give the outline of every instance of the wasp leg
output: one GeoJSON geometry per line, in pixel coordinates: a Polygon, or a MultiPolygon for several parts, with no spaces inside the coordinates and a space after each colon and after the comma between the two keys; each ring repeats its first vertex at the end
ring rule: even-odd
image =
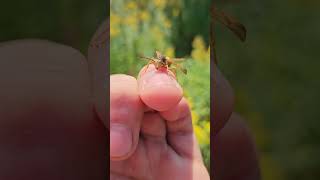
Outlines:
{"type": "Polygon", "coordinates": [[[176,68],[171,68],[173,67],[169,68],[169,69],[176,77],[176,68]]]}
{"type": "Polygon", "coordinates": [[[144,72],[145,74],[147,70],[149,66],[149,65],[155,63],[153,61],[149,61],[146,68],[145,68],[144,72]]]}

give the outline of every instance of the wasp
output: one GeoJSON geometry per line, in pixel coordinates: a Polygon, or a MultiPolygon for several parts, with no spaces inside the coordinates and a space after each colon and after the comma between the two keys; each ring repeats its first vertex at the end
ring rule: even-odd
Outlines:
{"type": "Polygon", "coordinates": [[[213,4],[211,7],[211,25],[210,30],[211,38],[211,42],[210,42],[212,49],[213,52],[210,54],[212,54],[214,59],[213,59],[216,64],[217,64],[217,58],[215,50],[215,38],[213,29],[214,21],[218,21],[219,22],[225,26],[230,30],[243,42],[246,40],[246,35],[247,31],[244,25],[240,23],[232,17],[223,12],[218,10],[213,4]]]}
{"type": "Polygon", "coordinates": [[[180,58],[171,58],[162,54],[161,52],[155,50],[154,57],[148,57],[142,56],[138,57],[149,61],[146,68],[145,69],[145,73],[148,68],[150,64],[153,64],[157,70],[164,68],[171,71],[172,72],[176,75],[176,69],[178,69],[185,74],[187,74],[187,69],[186,69],[179,64],[178,62],[184,61],[186,59],[180,58]]]}

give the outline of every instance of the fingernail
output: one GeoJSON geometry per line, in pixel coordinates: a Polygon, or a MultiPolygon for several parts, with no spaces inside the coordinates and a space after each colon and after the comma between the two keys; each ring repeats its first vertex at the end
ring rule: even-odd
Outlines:
{"type": "Polygon", "coordinates": [[[110,124],[110,157],[122,157],[128,154],[130,151],[132,147],[132,133],[130,129],[126,126],[121,124],[110,124]]]}

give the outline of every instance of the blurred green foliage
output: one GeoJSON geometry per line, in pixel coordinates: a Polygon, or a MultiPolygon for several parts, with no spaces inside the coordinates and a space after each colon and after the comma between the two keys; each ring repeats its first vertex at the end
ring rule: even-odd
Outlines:
{"type": "Polygon", "coordinates": [[[220,68],[230,81],[236,93],[236,110],[244,116],[253,131],[260,154],[260,160],[263,180],[298,180],[302,179],[315,180],[320,178],[320,145],[319,141],[320,135],[319,95],[320,87],[318,75],[320,64],[318,52],[320,25],[320,1],[311,0],[307,1],[292,0],[278,1],[274,0],[264,1],[244,0],[240,2],[217,3],[217,6],[235,17],[248,27],[248,37],[245,44],[241,43],[227,30],[219,25],[216,32],[217,42],[217,52],[220,68]]]}
{"type": "Polygon", "coordinates": [[[210,57],[207,42],[209,22],[208,19],[209,11],[204,11],[198,12],[196,6],[204,4],[189,0],[176,0],[172,1],[166,0],[146,0],[142,1],[120,0],[116,0],[111,3],[110,20],[110,33],[111,37],[110,54],[110,69],[112,74],[117,73],[125,73],[136,77],[139,71],[147,62],[139,59],[138,55],[153,56],[154,50],[158,50],[169,57],[182,56],[188,60],[183,64],[188,70],[188,75],[184,75],[178,72],[178,79],[184,90],[185,95],[188,100],[191,107],[195,133],[199,142],[207,168],[210,169],[210,70],[209,61],[210,57]],[[195,13],[199,14],[194,17],[195,13]],[[203,24],[207,24],[204,28],[203,24]]]}

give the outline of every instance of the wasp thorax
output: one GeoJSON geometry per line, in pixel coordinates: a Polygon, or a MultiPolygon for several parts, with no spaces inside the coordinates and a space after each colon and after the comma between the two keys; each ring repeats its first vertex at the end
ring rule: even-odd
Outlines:
{"type": "Polygon", "coordinates": [[[165,56],[161,56],[160,59],[160,60],[162,63],[166,63],[167,60],[165,56]]]}

